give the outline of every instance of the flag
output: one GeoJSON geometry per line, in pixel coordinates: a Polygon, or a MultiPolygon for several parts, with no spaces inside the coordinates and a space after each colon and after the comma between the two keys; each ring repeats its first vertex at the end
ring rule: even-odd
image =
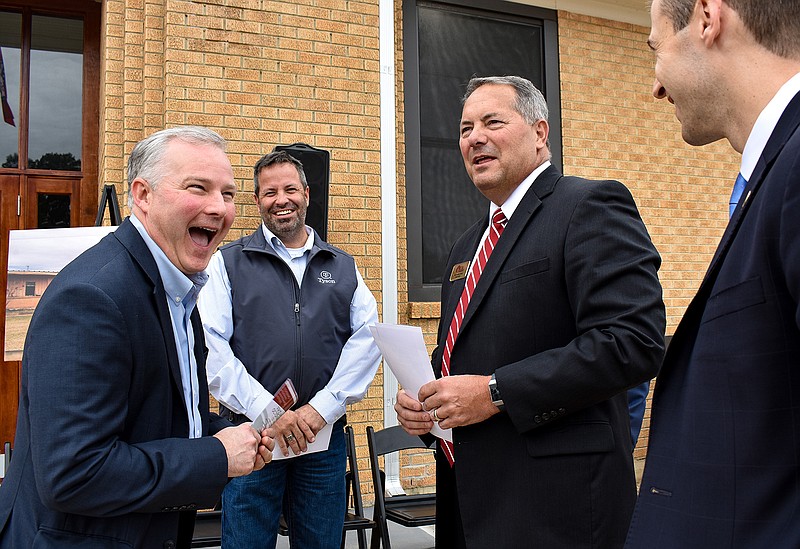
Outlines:
{"type": "Polygon", "coordinates": [[[3,120],[10,125],[15,126],[14,116],[7,99],[8,98],[6,85],[5,72],[2,54],[2,50],[0,47],[0,100],[2,104],[3,120]]]}

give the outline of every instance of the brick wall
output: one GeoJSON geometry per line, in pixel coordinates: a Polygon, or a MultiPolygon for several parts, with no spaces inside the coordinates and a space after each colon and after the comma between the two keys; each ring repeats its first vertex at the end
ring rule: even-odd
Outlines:
{"type": "MultiPolygon", "coordinates": [[[[381,308],[380,173],[380,88],[378,0],[213,0],[105,0],[101,103],[101,181],[116,184],[123,204],[126,198],[124,161],[135,143],[155,130],[180,124],[200,124],[218,130],[229,142],[229,154],[241,192],[236,196],[237,216],[229,240],[249,232],[259,224],[258,213],[252,199],[252,165],[275,145],[302,142],[331,151],[329,241],[353,254],[381,308]]],[[[727,183],[738,170],[738,160],[726,142],[698,149],[683,144],[671,105],[651,98],[652,56],[646,47],[647,28],[561,12],[559,16],[564,172],[588,177],[620,179],[630,187],[664,261],[661,272],[671,334],[700,280],[725,223],[727,183]]],[[[439,303],[408,303],[405,221],[402,32],[401,1],[395,1],[396,41],[397,170],[399,322],[420,325],[432,350],[439,316],[439,303]]],[[[364,400],[348,409],[348,418],[355,427],[366,504],[373,500],[364,432],[367,425],[383,426],[382,367],[364,400]]],[[[404,486],[411,491],[428,490],[433,486],[432,460],[412,454],[401,461],[404,486]]],[[[644,455],[644,443],[636,453],[644,455]]]]}
{"type": "MultiPolygon", "coordinates": [[[[646,46],[649,28],[578,15],[560,11],[559,19],[564,165],[565,172],[593,178],[611,178],[620,180],[630,188],[653,240],[663,259],[660,275],[667,315],[667,333],[672,334],[701,280],[727,222],[728,198],[739,167],[739,157],[726,141],[699,148],[684,144],[672,104],[656,100],[651,93],[653,82],[653,55],[646,46]]],[[[635,457],[644,458],[649,430],[649,402],[635,457]]]]}
{"type": "MultiPolygon", "coordinates": [[[[105,7],[104,63],[102,103],[101,180],[115,183],[122,202],[126,200],[124,161],[137,141],[162,127],[189,124],[208,126],[224,135],[240,191],[236,198],[236,218],[229,241],[252,231],[260,221],[253,199],[252,165],[275,146],[302,142],[331,152],[328,241],[354,255],[366,282],[381,305],[379,56],[378,43],[378,0],[269,1],[265,0],[190,1],[170,0],[106,0],[105,7]]],[[[348,417],[358,435],[363,486],[371,494],[364,433],[367,425],[383,426],[382,377],[378,377],[363,401],[349,408],[348,417]]]]}
{"type": "MultiPolygon", "coordinates": [[[[663,261],[659,276],[663,286],[668,322],[667,333],[672,334],[700,282],[726,224],[728,195],[739,166],[739,157],[726,141],[700,148],[690,147],[682,141],[673,106],[652,96],[653,56],[646,44],[650,28],[558,11],[564,173],[591,178],[620,180],[629,187],[663,261]]],[[[406,322],[422,327],[430,347],[434,347],[440,304],[409,303],[406,322]]],[[[644,460],[649,430],[650,398],[635,457],[644,460]]]]}

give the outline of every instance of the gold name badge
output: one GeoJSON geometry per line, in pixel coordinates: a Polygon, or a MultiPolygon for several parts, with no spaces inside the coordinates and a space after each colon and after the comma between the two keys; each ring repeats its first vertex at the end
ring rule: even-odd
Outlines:
{"type": "Polygon", "coordinates": [[[450,277],[450,282],[465,278],[467,274],[470,262],[468,261],[454,265],[450,277]]]}

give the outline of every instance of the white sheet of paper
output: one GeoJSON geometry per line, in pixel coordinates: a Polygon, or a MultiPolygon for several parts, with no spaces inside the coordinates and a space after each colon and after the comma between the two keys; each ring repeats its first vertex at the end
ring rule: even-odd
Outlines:
{"type": "MultiPolygon", "coordinates": [[[[428,354],[421,328],[413,326],[379,323],[369,327],[372,335],[383,355],[384,362],[391,370],[406,393],[416,399],[422,385],[435,379],[428,354]]],[[[441,429],[437,423],[430,432],[440,438],[452,441],[452,429],[441,429]]]]}
{"type": "Polygon", "coordinates": [[[278,444],[276,443],[272,453],[274,460],[289,459],[308,454],[327,450],[329,445],[330,439],[332,432],[332,424],[328,424],[318,432],[313,443],[307,445],[307,451],[301,454],[295,454],[290,447],[288,448],[289,452],[289,456],[284,456],[278,444]]]}

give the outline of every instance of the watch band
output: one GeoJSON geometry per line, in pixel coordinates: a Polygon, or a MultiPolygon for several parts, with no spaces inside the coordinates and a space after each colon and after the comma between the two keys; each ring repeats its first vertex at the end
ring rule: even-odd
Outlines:
{"type": "Polygon", "coordinates": [[[495,374],[492,374],[491,378],[488,385],[491,399],[493,404],[501,410],[504,408],[504,402],[503,400],[496,382],[495,374]]]}

